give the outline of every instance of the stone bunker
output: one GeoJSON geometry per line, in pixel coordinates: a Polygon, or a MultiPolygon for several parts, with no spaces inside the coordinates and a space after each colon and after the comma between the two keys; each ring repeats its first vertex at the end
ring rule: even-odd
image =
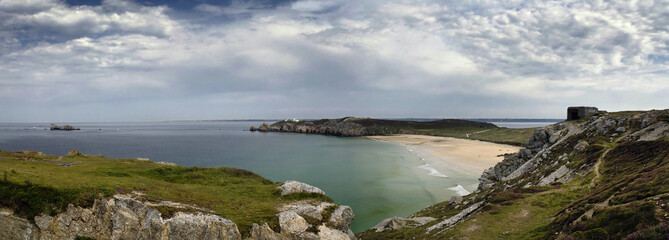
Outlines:
{"type": "Polygon", "coordinates": [[[578,106],[574,107],[568,107],[567,112],[567,120],[576,120],[585,118],[595,114],[599,112],[598,108],[594,107],[578,106]]]}

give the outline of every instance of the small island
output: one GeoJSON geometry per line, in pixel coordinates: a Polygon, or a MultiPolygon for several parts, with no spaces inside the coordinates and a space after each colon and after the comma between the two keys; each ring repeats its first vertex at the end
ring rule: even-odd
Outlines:
{"type": "Polygon", "coordinates": [[[72,126],[68,125],[64,125],[60,126],[55,124],[51,124],[50,126],[50,130],[68,131],[79,130],[80,130],[80,128],[76,128],[72,126]]]}

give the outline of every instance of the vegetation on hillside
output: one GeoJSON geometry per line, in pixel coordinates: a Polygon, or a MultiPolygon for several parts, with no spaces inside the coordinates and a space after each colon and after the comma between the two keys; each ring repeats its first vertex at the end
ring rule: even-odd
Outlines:
{"type": "MultiPolygon", "coordinates": [[[[32,220],[34,216],[43,213],[54,215],[64,211],[69,203],[79,206],[92,206],[94,200],[120,193],[142,192],[143,200],[153,202],[170,201],[194,205],[198,207],[209,209],[214,213],[231,220],[237,224],[241,233],[247,234],[252,224],[266,222],[274,229],[279,230],[275,207],[279,204],[302,199],[331,200],[325,196],[317,194],[297,194],[281,196],[277,188],[279,185],[246,170],[225,167],[213,168],[183,167],[171,164],[164,164],[132,159],[112,159],[99,156],[88,156],[82,155],[61,157],[55,156],[46,156],[32,152],[8,152],[0,151],[0,174],[3,174],[0,184],[0,206],[11,209],[19,216],[32,220]],[[65,163],[75,163],[70,167],[64,167],[65,163]]],[[[176,211],[189,211],[189,209],[174,209],[164,207],[159,209],[164,217],[168,217],[176,211]]]]}
{"type": "MultiPolygon", "coordinates": [[[[650,141],[635,141],[634,131],[654,131],[663,127],[654,123],[668,119],[663,112],[650,112],[657,117],[637,116],[645,112],[622,112],[599,116],[606,120],[616,118],[609,122],[602,121],[601,126],[594,126],[557,144],[542,162],[543,166],[520,177],[496,184],[492,187],[467,196],[462,204],[454,204],[447,201],[433,205],[415,213],[411,217],[433,217],[437,220],[416,228],[404,228],[379,232],[369,230],[357,235],[363,239],[576,239],[669,239],[669,140],[665,137],[650,141]],[[456,215],[466,208],[481,201],[484,205],[463,221],[453,226],[428,233],[427,229],[438,222],[456,215]],[[563,165],[575,173],[572,180],[562,183],[558,182],[551,185],[538,187],[537,182],[557,170],[563,165]],[[575,146],[584,141],[588,143],[585,149],[576,152],[575,146]]],[[[574,124],[587,124],[593,121],[575,121],[574,124]]]]}

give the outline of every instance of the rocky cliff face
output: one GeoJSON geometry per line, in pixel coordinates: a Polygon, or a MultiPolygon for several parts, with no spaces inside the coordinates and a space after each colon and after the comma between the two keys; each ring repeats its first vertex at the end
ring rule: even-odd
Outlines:
{"type": "Polygon", "coordinates": [[[275,123],[271,125],[264,123],[259,128],[251,127],[250,131],[273,132],[284,132],[305,133],[340,136],[361,136],[368,135],[363,126],[352,121],[352,118],[343,118],[345,119],[329,120],[322,123],[310,121],[302,122],[298,122],[284,121],[275,123]]]}
{"type": "Polygon", "coordinates": [[[518,153],[506,155],[503,161],[497,164],[493,167],[486,170],[479,179],[479,189],[484,190],[490,187],[493,183],[508,180],[517,177],[530,170],[537,167],[537,163],[542,162],[551,152],[552,147],[563,140],[582,131],[579,125],[572,122],[562,122],[541,129],[537,129],[527,143],[525,148],[521,149],[518,153]]]}
{"type": "MultiPolygon", "coordinates": [[[[669,137],[669,124],[665,118],[669,115],[669,110],[644,112],[637,114],[624,114],[620,116],[604,114],[591,117],[588,121],[570,121],[554,124],[541,129],[537,129],[524,148],[517,153],[505,156],[504,160],[484,172],[480,178],[479,190],[485,190],[495,183],[507,181],[521,177],[531,172],[538,172],[543,169],[556,167],[560,160],[564,160],[586,150],[591,142],[599,138],[605,138],[610,142],[651,141],[669,137]],[[546,161],[550,159],[558,160],[551,162],[546,161]],[[567,139],[571,141],[562,143],[567,139]]],[[[531,184],[542,186],[555,182],[567,182],[571,179],[573,171],[569,171],[567,167],[562,165],[549,175],[531,184]]]]}
{"type": "MultiPolygon", "coordinates": [[[[4,239],[23,239],[27,240],[48,239],[73,239],[80,236],[102,239],[243,239],[236,224],[230,220],[210,213],[205,209],[189,206],[189,212],[178,212],[169,217],[162,216],[155,206],[183,207],[187,205],[165,202],[158,204],[140,201],[133,196],[125,195],[117,195],[109,199],[98,199],[90,209],[69,205],[66,211],[55,216],[41,215],[35,217],[33,222],[17,217],[6,211],[0,212],[0,236],[4,239]]],[[[303,201],[277,207],[281,232],[274,232],[266,223],[254,224],[247,239],[261,240],[284,239],[356,239],[349,227],[354,217],[351,207],[324,202],[314,202],[303,201]]],[[[318,188],[302,183],[290,181],[288,194],[299,192],[323,192],[318,188]]]]}

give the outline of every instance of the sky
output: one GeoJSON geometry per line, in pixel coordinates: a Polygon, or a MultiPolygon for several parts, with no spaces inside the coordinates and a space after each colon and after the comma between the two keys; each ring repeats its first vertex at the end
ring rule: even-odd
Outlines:
{"type": "Polygon", "coordinates": [[[669,1],[620,0],[606,1],[567,0],[561,1],[491,0],[224,0],[217,1],[198,0],[0,0],[0,122],[129,121],[229,119],[334,118],[348,116],[387,118],[408,117],[443,118],[565,118],[567,106],[594,106],[610,111],[669,108],[669,1]]]}

